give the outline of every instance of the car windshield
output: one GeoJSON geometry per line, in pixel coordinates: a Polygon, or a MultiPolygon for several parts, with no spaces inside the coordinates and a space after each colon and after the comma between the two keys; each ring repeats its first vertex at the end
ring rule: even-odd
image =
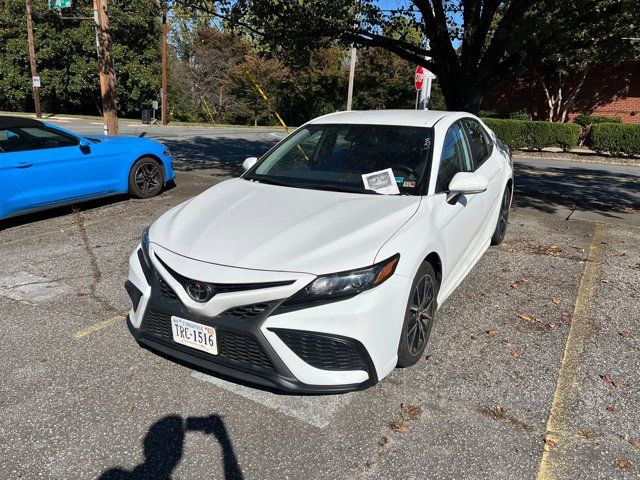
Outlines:
{"type": "MultiPolygon", "coordinates": [[[[433,138],[432,128],[380,125],[350,124],[313,124],[301,128],[270,152],[253,168],[246,173],[244,179],[294,187],[366,193],[375,193],[373,189],[365,189],[364,175],[391,169],[397,187],[392,193],[420,195],[422,182],[426,180],[433,138]]],[[[390,179],[388,175],[382,179],[390,179]]]]}

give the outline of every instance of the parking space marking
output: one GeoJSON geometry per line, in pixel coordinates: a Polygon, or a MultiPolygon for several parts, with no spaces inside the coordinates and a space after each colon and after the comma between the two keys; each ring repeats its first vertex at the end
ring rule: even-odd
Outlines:
{"type": "Polygon", "coordinates": [[[74,339],[78,340],[83,338],[91,334],[104,329],[118,324],[122,322],[126,317],[119,315],[95,324],[85,329],[81,330],[77,332],[73,335],[74,339]]]}
{"type": "Polygon", "coordinates": [[[194,378],[211,384],[243,397],[254,402],[317,428],[323,429],[327,427],[338,412],[352,401],[356,393],[327,396],[308,396],[280,395],[266,391],[226,381],[219,378],[195,371],[190,375],[194,378]]]}
{"type": "Polygon", "coordinates": [[[566,451],[566,443],[571,437],[566,421],[570,413],[570,408],[578,401],[580,364],[586,340],[591,337],[591,330],[593,314],[593,300],[597,282],[599,266],[602,255],[602,242],[606,234],[605,225],[597,224],[594,230],[587,260],[578,291],[571,323],[562,358],[552,402],[550,414],[547,422],[545,443],[541,460],[538,470],[537,480],[550,480],[556,478],[555,472],[560,470],[566,451]]]}

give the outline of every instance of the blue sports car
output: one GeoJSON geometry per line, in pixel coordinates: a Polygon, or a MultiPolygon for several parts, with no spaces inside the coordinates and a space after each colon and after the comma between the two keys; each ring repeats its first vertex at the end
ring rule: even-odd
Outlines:
{"type": "Polygon", "coordinates": [[[0,116],[0,219],[58,206],[127,192],[136,198],[146,198],[159,194],[166,183],[175,179],[170,151],[158,141],[137,137],[99,136],[83,137],[48,123],[22,117],[0,116]]]}

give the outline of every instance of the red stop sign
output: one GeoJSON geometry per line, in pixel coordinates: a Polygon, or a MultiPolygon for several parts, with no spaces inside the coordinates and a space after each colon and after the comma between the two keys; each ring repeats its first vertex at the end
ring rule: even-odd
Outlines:
{"type": "Polygon", "coordinates": [[[423,66],[419,66],[416,68],[414,80],[416,90],[420,91],[422,87],[424,82],[425,76],[425,72],[423,66]]]}

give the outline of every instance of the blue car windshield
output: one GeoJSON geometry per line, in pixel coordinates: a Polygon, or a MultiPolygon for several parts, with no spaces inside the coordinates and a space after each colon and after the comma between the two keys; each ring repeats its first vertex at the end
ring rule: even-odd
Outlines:
{"type": "Polygon", "coordinates": [[[372,194],[372,190],[366,190],[362,176],[376,172],[391,169],[400,194],[419,195],[428,174],[433,140],[432,128],[383,125],[353,124],[314,124],[301,128],[270,152],[253,168],[245,174],[244,179],[295,187],[341,190],[372,194]]]}

